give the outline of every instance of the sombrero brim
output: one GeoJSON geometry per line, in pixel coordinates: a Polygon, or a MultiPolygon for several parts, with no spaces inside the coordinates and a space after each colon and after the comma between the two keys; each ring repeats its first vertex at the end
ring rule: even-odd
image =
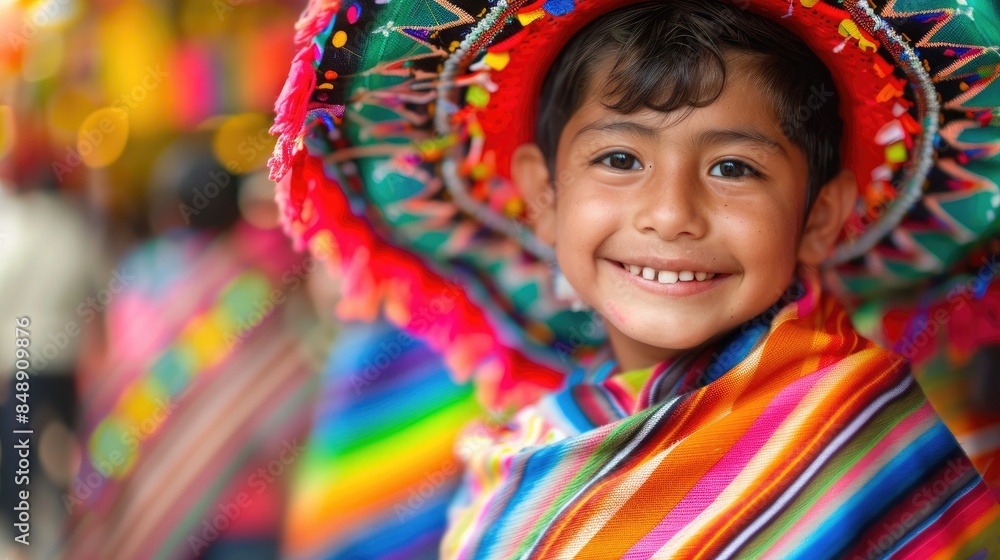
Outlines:
{"type": "MultiPolygon", "coordinates": [[[[415,331],[414,322],[441,290],[459,286],[463,296],[441,321],[448,326],[430,344],[448,354],[461,377],[488,370],[493,397],[520,383],[510,375],[520,368],[533,386],[551,386],[568,367],[567,356],[577,356],[602,338],[589,316],[571,311],[553,297],[544,251],[522,223],[528,207],[508,175],[511,151],[533,137],[535,107],[544,74],[572,34],[604,13],[633,2],[617,0],[546,0],[533,3],[357,1],[345,3],[313,0],[299,25],[300,50],[279,103],[274,132],[281,136],[271,165],[292,237],[339,255],[332,267],[345,278],[345,314],[371,315],[382,302],[394,322],[415,331]]],[[[829,264],[836,265],[835,285],[848,294],[867,296],[891,286],[907,286],[947,270],[979,240],[997,231],[1000,128],[993,125],[1000,89],[996,81],[1000,31],[987,22],[1000,20],[997,7],[985,2],[946,9],[928,0],[835,3],[815,0],[744,0],[740,5],[774,20],[802,39],[830,69],[839,91],[844,122],[843,165],[855,171],[861,195],[829,264]]]]}

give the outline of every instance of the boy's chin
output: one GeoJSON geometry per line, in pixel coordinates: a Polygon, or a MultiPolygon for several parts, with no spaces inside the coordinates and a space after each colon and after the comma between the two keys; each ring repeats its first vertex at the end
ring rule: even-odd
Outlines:
{"type": "Polygon", "coordinates": [[[694,337],[687,336],[683,337],[665,337],[649,338],[645,340],[636,340],[649,347],[672,353],[681,352],[685,352],[697,349],[704,346],[709,343],[711,337],[707,336],[703,337],[694,337]]]}
{"type": "Polygon", "coordinates": [[[645,328],[641,325],[634,325],[624,328],[613,321],[606,320],[608,332],[617,331],[617,336],[612,335],[612,339],[618,338],[616,351],[634,352],[647,356],[656,356],[661,361],[679,353],[685,352],[703,347],[719,337],[721,333],[685,331],[674,327],[651,325],[645,328]]]}

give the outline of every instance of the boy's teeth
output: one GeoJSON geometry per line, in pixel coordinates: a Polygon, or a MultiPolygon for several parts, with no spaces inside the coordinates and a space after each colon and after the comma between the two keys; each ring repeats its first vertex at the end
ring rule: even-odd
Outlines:
{"type": "Polygon", "coordinates": [[[659,271],[650,267],[644,267],[631,264],[621,263],[624,269],[634,276],[641,275],[644,279],[666,284],[689,281],[700,281],[709,280],[715,277],[715,273],[698,272],[690,271],[659,271]]]}
{"type": "Polygon", "coordinates": [[[671,271],[658,271],[658,282],[661,283],[672,284],[678,282],[678,273],[671,271]]]}

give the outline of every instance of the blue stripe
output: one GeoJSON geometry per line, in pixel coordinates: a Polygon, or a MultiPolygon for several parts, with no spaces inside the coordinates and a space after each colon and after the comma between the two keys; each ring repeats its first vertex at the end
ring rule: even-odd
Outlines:
{"type": "Polygon", "coordinates": [[[616,360],[607,360],[599,366],[596,372],[595,377],[595,382],[599,383],[607,380],[609,375],[614,369],[617,364],[616,360]]]}
{"type": "Polygon", "coordinates": [[[585,415],[572,394],[572,390],[564,390],[553,396],[553,401],[567,421],[571,423],[578,433],[582,433],[599,427],[592,423],[590,419],[585,415]]]}
{"type": "MultiPolygon", "coordinates": [[[[507,482],[508,486],[497,495],[501,497],[507,492],[514,493],[501,510],[497,511],[498,519],[516,518],[519,510],[532,507],[530,502],[536,494],[536,487],[539,495],[552,492],[552,485],[547,483],[545,476],[558,467],[565,454],[561,445],[557,444],[523,452],[530,455],[526,457],[515,457],[514,461],[525,461],[523,475],[518,478],[513,477],[507,482]],[[509,483],[517,481],[518,487],[512,489],[509,483]]],[[[490,523],[484,532],[476,551],[475,558],[494,558],[496,544],[506,544],[501,532],[507,523],[490,523]]],[[[511,464],[512,471],[516,468],[516,464],[511,464]]]]}
{"type": "Polygon", "coordinates": [[[906,496],[946,459],[958,451],[957,443],[945,426],[939,421],[891,460],[865,485],[790,553],[787,558],[815,559],[837,557],[856,542],[872,523],[878,520],[883,512],[906,496]]]}

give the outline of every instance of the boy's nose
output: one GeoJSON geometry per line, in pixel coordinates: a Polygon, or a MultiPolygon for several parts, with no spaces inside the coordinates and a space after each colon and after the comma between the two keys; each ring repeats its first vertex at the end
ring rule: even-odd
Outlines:
{"type": "Polygon", "coordinates": [[[672,240],[683,237],[699,238],[707,234],[708,224],[699,179],[696,174],[674,170],[666,170],[652,175],[648,183],[642,186],[640,194],[636,198],[635,227],[642,233],[654,233],[664,240],[672,240]]]}

